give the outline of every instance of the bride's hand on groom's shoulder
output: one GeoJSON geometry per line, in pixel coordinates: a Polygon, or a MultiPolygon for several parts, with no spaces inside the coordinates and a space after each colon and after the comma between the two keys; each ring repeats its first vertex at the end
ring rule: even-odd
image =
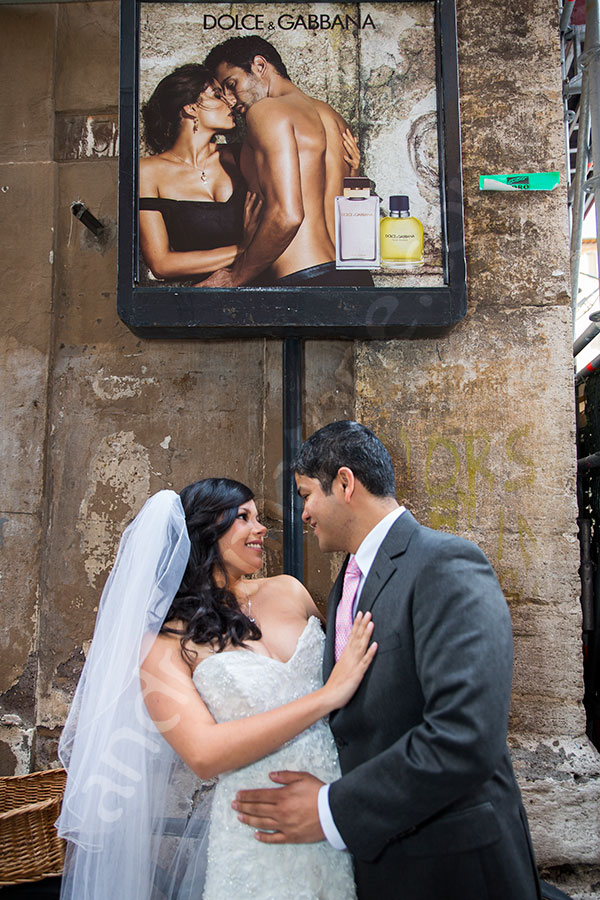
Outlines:
{"type": "Polygon", "coordinates": [[[372,621],[370,611],[365,614],[358,611],[347,644],[334,667],[323,689],[326,694],[331,705],[330,711],[344,706],[352,697],[358,688],[377,651],[377,642],[370,643],[374,625],[372,621]]]}

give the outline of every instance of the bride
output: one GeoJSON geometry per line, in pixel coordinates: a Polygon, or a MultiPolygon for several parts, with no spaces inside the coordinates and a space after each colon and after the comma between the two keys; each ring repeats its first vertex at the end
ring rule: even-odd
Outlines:
{"type": "Polygon", "coordinates": [[[260,523],[251,490],[234,480],[211,478],[191,484],[180,493],[161,491],[150,499],[125,532],[101,601],[93,641],[58,749],[69,776],[58,831],[69,840],[61,894],[63,900],[110,900],[116,896],[134,900],[251,900],[353,900],[355,893],[350,856],[326,844],[276,845],[257,842],[231,806],[240,787],[267,787],[271,771],[307,768],[328,783],[340,775],[335,743],[323,716],[347,703],[358,687],[376,651],[369,616],[358,615],[348,645],[324,686],[321,675],[323,640],[320,614],[303,585],[289,576],[247,578],[261,567],[265,527],[260,523]]]}

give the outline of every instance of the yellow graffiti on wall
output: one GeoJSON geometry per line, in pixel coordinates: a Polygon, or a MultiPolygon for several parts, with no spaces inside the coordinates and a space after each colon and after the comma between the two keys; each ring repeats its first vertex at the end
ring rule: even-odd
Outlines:
{"type": "MultiPolygon", "coordinates": [[[[530,491],[535,481],[535,464],[526,451],[526,442],[531,430],[531,425],[523,425],[510,431],[506,437],[493,436],[484,429],[467,432],[458,439],[436,432],[428,437],[425,459],[424,486],[428,500],[429,524],[435,529],[441,528],[456,532],[466,524],[468,528],[473,528],[477,521],[478,508],[484,500],[496,502],[498,510],[498,542],[494,564],[503,587],[507,593],[517,593],[517,583],[522,579],[523,571],[507,564],[503,558],[505,534],[507,529],[506,516],[508,503],[514,510],[514,498],[519,492],[530,491]],[[495,492],[495,498],[491,497],[492,488],[495,492]],[[501,501],[506,494],[506,505],[501,501]]],[[[523,514],[519,512],[516,516],[517,522],[509,522],[510,532],[517,537],[525,574],[529,572],[537,541],[534,532],[523,514]]],[[[407,433],[403,428],[400,438],[405,454],[407,479],[411,482],[411,443],[407,433]]]]}

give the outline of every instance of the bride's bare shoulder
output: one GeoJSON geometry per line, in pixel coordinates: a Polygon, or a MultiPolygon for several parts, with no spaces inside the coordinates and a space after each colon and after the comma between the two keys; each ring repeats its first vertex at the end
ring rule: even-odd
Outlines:
{"type": "Polygon", "coordinates": [[[184,670],[184,666],[181,651],[181,637],[169,631],[160,633],[153,639],[139,669],[148,674],[155,674],[166,669],[184,670]]]}
{"type": "Polygon", "coordinates": [[[274,590],[279,592],[284,591],[299,596],[304,593],[308,593],[300,581],[291,575],[282,574],[280,575],[272,576],[250,580],[250,584],[257,584],[256,590],[261,592],[274,590]]]}
{"type": "Polygon", "coordinates": [[[266,598],[270,596],[277,597],[278,603],[285,599],[299,608],[306,617],[315,615],[322,619],[321,614],[317,608],[309,592],[299,580],[290,575],[283,574],[255,580],[259,582],[256,595],[260,594],[266,598]]]}
{"type": "Polygon", "coordinates": [[[205,644],[200,645],[188,640],[182,648],[181,640],[185,632],[185,623],[178,620],[170,620],[166,626],[167,630],[161,631],[153,641],[141,666],[143,671],[150,672],[157,670],[163,670],[165,666],[189,674],[193,671],[197,664],[215,652],[211,645],[205,644]]]}

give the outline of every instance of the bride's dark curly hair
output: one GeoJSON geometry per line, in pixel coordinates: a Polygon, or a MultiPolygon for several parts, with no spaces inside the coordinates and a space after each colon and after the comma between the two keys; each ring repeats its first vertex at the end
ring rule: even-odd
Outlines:
{"type": "Polygon", "coordinates": [[[182,653],[189,658],[188,640],[197,644],[212,643],[222,652],[227,645],[242,646],[248,640],[260,640],[262,634],[256,623],[243,613],[234,594],[227,586],[227,572],[217,543],[234,522],[240,505],[254,498],[253,492],[240,482],[225,478],[207,478],[188,485],[180,493],[191,545],[189,560],[181,583],[160,631],[181,636],[182,653]],[[185,623],[185,630],[167,626],[173,619],[185,623]]]}

